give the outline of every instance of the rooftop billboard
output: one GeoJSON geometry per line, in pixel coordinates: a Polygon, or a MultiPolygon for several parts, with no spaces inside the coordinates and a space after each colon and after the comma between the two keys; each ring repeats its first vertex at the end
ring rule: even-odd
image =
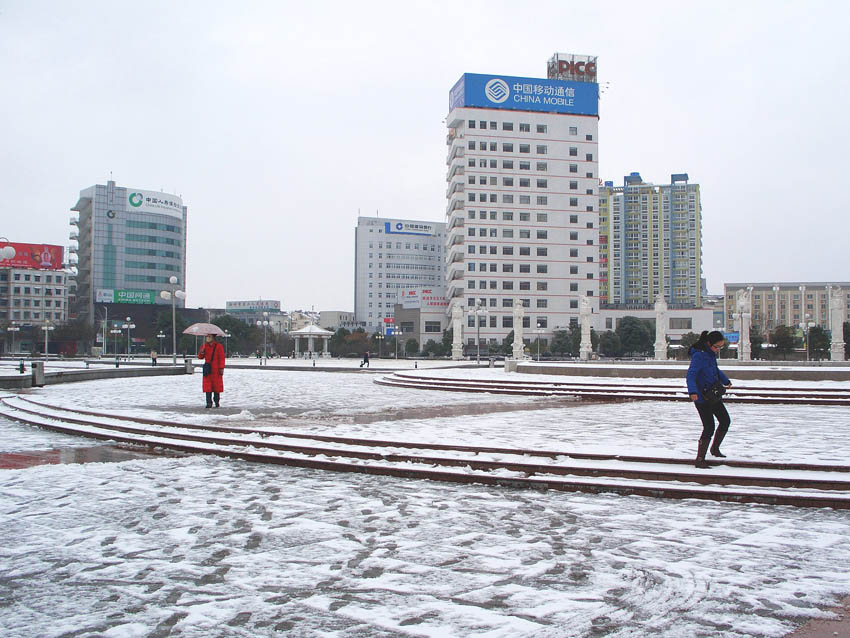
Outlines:
{"type": "Polygon", "coordinates": [[[63,268],[63,247],[56,245],[36,244],[9,242],[5,244],[15,249],[15,256],[10,259],[0,259],[0,267],[5,267],[58,270],[63,268]]]}
{"type": "Polygon", "coordinates": [[[134,190],[127,187],[127,203],[126,210],[140,212],[164,214],[175,217],[182,220],[183,216],[183,206],[181,197],[160,192],[141,190],[134,190]]]}
{"type": "Polygon", "coordinates": [[[486,108],[588,115],[598,116],[598,84],[594,82],[576,82],[559,80],[476,74],[466,73],[458,81],[450,92],[449,110],[459,107],[481,107],[486,108]]]}

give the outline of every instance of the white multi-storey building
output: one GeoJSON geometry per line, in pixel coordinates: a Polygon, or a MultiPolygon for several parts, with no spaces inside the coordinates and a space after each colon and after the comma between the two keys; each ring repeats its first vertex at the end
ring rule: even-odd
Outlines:
{"type": "Polygon", "coordinates": [[[355,233],[355,294],[354,313],[356,322],[365,323],[367,331],[374,331],[381,327],[394,325],[394,305],[401,302],[408,290],[430,289],[435,296],[444,296],[446,269],[444,256],[445,236],[445,223],[373,217],[359,217],[355,233]]]}
{"type": "Polygon", "coordinates": [[[447,278],[448,314],[459,303],[467,314],[463,342],[473,344],[479,332],[482,343],[501,344],[514,328],[513,307],[518,300],[524,308],[524,327],[546,341],[557,330],[578,322],[581,297],[590,299],[594,311],[598,311],[598,95],[594,58],[582,58],[582,69],[593,67],[593,75],[583,74],[579,81],[562,81],[550,71],[550,79],[464,74],[450,92],[447,145],[447,278]],[[475,315],[481,323],[476,330],[475,315]]]}

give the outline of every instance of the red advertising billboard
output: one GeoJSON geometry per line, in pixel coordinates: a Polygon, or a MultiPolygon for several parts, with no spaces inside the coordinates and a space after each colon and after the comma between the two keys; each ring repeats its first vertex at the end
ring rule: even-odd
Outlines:
{"type": "Polygon", "coordinates": [[[0,247],[11,246],[15,251],[15,256],[10,259],[0,259],[0,267],[60,270],[63,266],[63,247],[56,245],[9,242],[0,247]]]}

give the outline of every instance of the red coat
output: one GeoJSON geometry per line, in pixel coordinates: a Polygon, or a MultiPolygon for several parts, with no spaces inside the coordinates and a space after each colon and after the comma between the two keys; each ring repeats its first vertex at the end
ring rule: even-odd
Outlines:
{"type": "Polygon", "coordinates": [[[203,392],[223,392],[223,370],[225,366],[225,355],[223,345],[215,341],[211,343],[204,342],[198,354],[198,359],[203,359],[207,363],[211,363],[212,369],[212,373],[208,376],[203,377],[203,392]]]}

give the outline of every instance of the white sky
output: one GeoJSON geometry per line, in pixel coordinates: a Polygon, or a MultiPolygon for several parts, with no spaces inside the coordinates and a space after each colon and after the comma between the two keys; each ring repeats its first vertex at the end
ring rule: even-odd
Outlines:
{"type": "Polygon", "coordinates": [[[445,124],[449,90],[464,71],[545,78],[547,59],[555,52],[599,55],[600,82],[607,84],[600,107],[600,174],[618,184],[632,170],[648,181],[665,184],[672,173],[685,172],[703,189],[704,272],[710,292],[720,292],[725,281],[848,280],[847,203],[837,192],[848,174],[850,49],[845,41],[850,4],[838,2],[595,2],[427,2],[383,3],[61,2],[0,0],[0,191],[3,195],[1,235],[15,241],[68,244],[70,210],[81,189],[112,178],[120,185],[180,194],[189,208],[188,305],[223,306],[226,299],[267,298],[281,300],[284,308],[353,309],[354,228],[358,214],[445,221],[445,124]]]}

